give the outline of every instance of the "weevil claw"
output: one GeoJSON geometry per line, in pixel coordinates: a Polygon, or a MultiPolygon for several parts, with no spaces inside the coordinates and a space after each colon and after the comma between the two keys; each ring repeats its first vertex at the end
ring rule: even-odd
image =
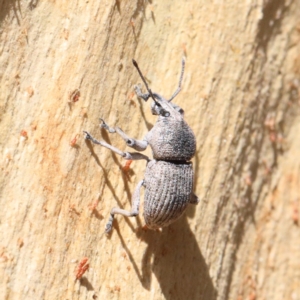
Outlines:
{"type": "Polygon", "coordinates": [[[88,140],[92,140],[92,136],[86,131],[83,131],[83,132],[85,135],[85,139],[88,140]]]}

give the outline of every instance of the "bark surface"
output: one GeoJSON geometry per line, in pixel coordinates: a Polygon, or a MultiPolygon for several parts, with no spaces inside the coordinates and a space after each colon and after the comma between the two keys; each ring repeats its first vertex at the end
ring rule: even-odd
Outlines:
{"type": "Polygon", "coordinates": [[[0,7],[0,237],[0,299],[252,299],[272,300],[300,299],[300,230],[299,226],[300,154],[299,123],[300,83],[300,0],[202,1],[110,1],[0,0],[0,7]],[[193,160],[195,173],[195,191],[201,200],[197,207],[191,206],[180,220],[159,232],[143,230],[143,217],[127,219],[117,215],[112,234],[107,237],[103,231],[112,207],[118,206],[129,210],[131,196],[137,183],[143,178],[146,163],[134,161],[127,172],[122,159],[103,148],[91,145],[83,139],[82,130],[88,130],[97,138],[102,139],[123,150],[128,149],[118,135],[109,135],[98,127],[100,116],[111,126],[119,126],[131,137],[142,139],[157,119],[151,115],[150,104],[139,101],[134,94],[132,85],[142,82],[130,60],[136,59],[145,75],[152,90],[169,98],[177,88],[183,54],[187,59],[182,91],[173,101],[185,110],[185,118],[196,134],[197,152],[193,160]],[[84,268],[86,257],[90,268],[78,279],[84,268]]]}

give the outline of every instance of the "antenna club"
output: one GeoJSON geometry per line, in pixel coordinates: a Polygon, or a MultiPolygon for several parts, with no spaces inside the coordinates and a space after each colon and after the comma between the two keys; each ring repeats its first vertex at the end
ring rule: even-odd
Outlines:
{"type": "Polygon", "coordinates": [[[133,65],[137,68],[138,66],[137,62],[133,59],[132,60],[133,65]]]}

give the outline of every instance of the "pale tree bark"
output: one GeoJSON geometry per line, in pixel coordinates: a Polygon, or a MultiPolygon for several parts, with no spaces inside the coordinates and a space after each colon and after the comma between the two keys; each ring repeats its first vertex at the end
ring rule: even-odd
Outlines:
{"type": "Polygon", "coordinates": [[[299,199],[300,141],[299,137],[300,69],[300,0],[238,1],[107,1],[1,0],[0,5],[0,114],[1,118],[0,151],[1,155],[0,266],[0,299],[294,299],[300,299],[300,258],[299,199]],[[122,170],[125,160],[105,149],[85,142],[82,131],[87,129],[96,137],[104,140],[123,150],[127,149],[122,140],[99,129],[99,117],[104,118],[110,126],[119,126],[132,137],[142,138],[157,119],[151,115],[150,103],[142,103],[133,93],[133,85],[141,81],[131,62],[133,57],[138,61],[153,91],[169,97],[177,88],[182,55],[187,57],[182,91],[174,101],[185,110],[185,117],[197,136],[197,153],[193,160],[195,172],[195,192],[201,199],[199,206],[189,208],[184,216],[174,224],[159,231],[143,230],[143,217],[133,218],[116,217],[112,234],[107,237],[103,232],[111,207],[119,206],[130,210],[130,199],[136,185],[143,177],[146,163],[134,161],[126,174],[122,170]],[[76,281],[76,269],[84,257],[88,257],[89,269],[76,281]]]}

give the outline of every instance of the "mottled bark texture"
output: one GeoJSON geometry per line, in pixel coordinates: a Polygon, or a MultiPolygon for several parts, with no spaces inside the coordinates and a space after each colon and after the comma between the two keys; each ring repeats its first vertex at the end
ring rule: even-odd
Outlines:
{"type": "Polygon", "coordinates": [[[300,299],[300,230],[299,226],[300,146],[299,98],[300,62],[300,0],[201,1],[110,1],[0,0],[0,151],[1,155],[0,190],[0,299],[97,299],[261,299],[265,300],[300,299]],[[130,210],[130,201],[134,188],[144,175],[145,162],[134,161],[126,173],[123,160],[106,149],[88,144],[83,138],[82,130],[86,130],[121,149],[128,149],[117,135],[109,135],[97,127],[101,116],[112,126],[119,126],[132,137],[142,139],[156,121],[156,116],[151,115],[150,103],[144,103],[134,96],[133,85],[141,81],[131,62],[133,57],[138,61],[152,90],[169,99],[178,85],[182,55],[186,55],[186,68],[181,92],[173,101],[185,110],[185,118],[197,137],[197,151],[193,161],[195,173],[195,192],[201,200],[198,206],[189,206],[186,213],[172,225],[160,231],[143,230],[143,218],[117,218],[111,236],[105,236],[104,227],[111,208],[115,206],[130,210]],[[75,280],[87,268],[86,257],[90,268],[79,279],[75,280]]]}

